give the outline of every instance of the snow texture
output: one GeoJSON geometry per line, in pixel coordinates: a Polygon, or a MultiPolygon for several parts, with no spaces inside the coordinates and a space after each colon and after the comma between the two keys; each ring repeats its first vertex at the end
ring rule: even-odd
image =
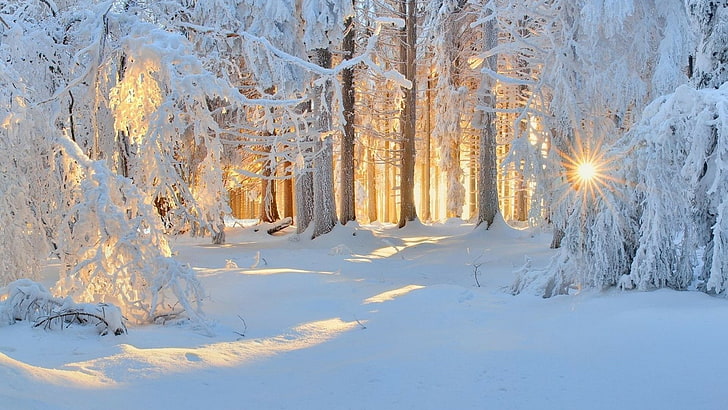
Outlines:
{"type": "Polygon", "coordinates": [[[51,332],[22,323],[0,327],[0,392],[4,409],[127,409],[132,402],[152,408],[195,409],[204,408],[357,409],[528,408],[557,409],[720,409],[725,407],[721,374],[728,372],[728,364],[708,349],[696,348],[695,341],[722,340],[726,337],[728,310],[724,300],[696,292],[657,291],[653,292],[584,291],[575,296],[546,299],[508,295],[501,290],[513,279],[512,267],[522,264],[524,252],[531,256],[534,266],[542,265],[555,252],[547,249],[550,237],[536,231],[517,231],[502,225],[486,232],[455,222],[437,225],[337,227],[332,233],[312,241],[302,236],[298,243],[251,228],[229,228],[227,246],[211,246],[203,239],[178,238],[173,247],[181,261],[193,264],[210,296],[206,311],[217,335],[205,337],[180,324],[163,326],[130,326],[128,334],[100,337],[79,326],[51,332]],[[473,263],[481,263],[478,288],[473,277],[473,263]],[[243,268],[225,268],[226,260],[235,258],[243,268]],[[258,252],[262,262],[255,268],[247,268],[258,252]],[[329,253],[344,244],[352,253],[329,253]]]}

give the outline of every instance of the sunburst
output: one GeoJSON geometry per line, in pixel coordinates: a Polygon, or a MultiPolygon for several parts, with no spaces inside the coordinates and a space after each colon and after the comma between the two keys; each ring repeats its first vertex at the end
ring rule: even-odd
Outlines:
{"type": "Polygon", "coordinates": [[[618,181],[613,175],[615,159],[612,155],[607,155],[600,144],[585,144],[578,140],[575,145],[570,148],[570,153],[560,152],[562,164],[566,171],[566,180],[571,188],[567,190],[566,196],[576,197],[584,207],[598,198],[607,200],[607,192],[613,190],[613,183],[618,181]]]}

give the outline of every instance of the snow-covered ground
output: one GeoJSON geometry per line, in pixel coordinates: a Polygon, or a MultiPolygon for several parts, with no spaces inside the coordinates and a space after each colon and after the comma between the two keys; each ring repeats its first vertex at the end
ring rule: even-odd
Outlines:
{"type": "Polygon", "coordinates": [[[91,328],[72,328],[47,332],[23,323],[0,328],[0,409],[587,409],[725,409],[728,404],[725,376],[728,372],[728,360],[720,353],[728,339],[728,301],[699,293],[662,290],[651,292],[590,291],[549,299],[506,293],[514,272],[529,254],[535,265],[544,264],[550,254],[548,235],[498,226],[492,231],[474,231],[471,225],[453,222],[431,226],[415,225],[402,230],[379,226],[346,226],[312,242],[287,232],[274,237],[255,227],[231,228],[226,246],[211,246],[206,239],[177,239],[173,245],[179,259],[195,267],[209,295],[204,308],[216,334],[210,338],[182,324],[133,327],[123,336],[98,336],[91,328]]]}

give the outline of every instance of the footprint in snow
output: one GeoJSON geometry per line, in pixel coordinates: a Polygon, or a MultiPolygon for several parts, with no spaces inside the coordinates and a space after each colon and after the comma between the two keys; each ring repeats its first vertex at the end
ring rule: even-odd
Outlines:
{"type": "Polygon", "coordinates": [[[198,362],[202,360],[201,358],[198,354],[192,353],[185,353],[185,356],[188,361],[193,362],[198,362]]]}

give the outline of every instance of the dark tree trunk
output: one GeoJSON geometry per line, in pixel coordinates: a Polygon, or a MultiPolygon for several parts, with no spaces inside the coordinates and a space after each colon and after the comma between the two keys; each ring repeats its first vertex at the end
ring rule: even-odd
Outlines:
{"type": "Polygon", "coordinates": [[[405,17],[405,26],[403,32],[403,42],[400,49],[400,56],[402,60],[401,71],[410,82],[412,87],[404,89],[403,113],[400,118],[401,123],[402,137],[401,145],[402,153],[400,184],[400,214],[398,226],[403,228],[408,222],[417,219],[414,197],[415,145],[416,129],[416,14],[416,0],[402,0],[400,4],[400,10],[405,17]]]}
{"type": "MultiPolygon", "coordinates": [[[[353,67],[343,71],[342,102],[345,122],[343,135],[341,141],[340,182],[340,220],[342,224],[356,220],[355,193],[354,129],[355,113],[354,71],[353,67]]],[[[344,58],[348,60],[353,57],[355,44],[354,39],[354,27],[353,17],[348,17],[346,24],[349,28],[343,40],[344,58]]]]}
{"type": "MultiPolygon", "coordinates": [[[[293,181],[292,177],[288,171],[285,171],[288,173],[287,178],[283,180],[283,212],[283,217],[294,217],[294,198],[293,181]]],[[[289,170],[291,166],[291,162],[286,162],[283,169],[289,170]]]]}

